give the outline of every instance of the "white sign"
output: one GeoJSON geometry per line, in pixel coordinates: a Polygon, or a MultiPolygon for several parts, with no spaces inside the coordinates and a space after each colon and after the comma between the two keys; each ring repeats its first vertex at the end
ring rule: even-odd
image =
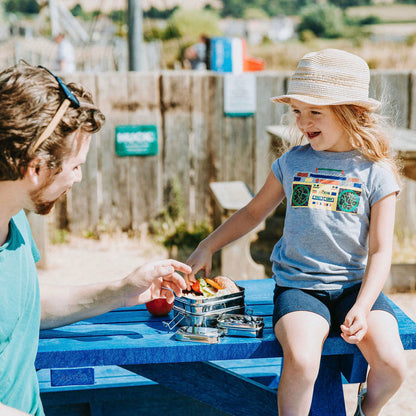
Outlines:
{"type": "Polygon", "coordinates": [[[224,74],[224,112],[226,116],[233,116],[237,117],[252,116],[256,111],[256,76],[252,73],[243,73],[238,75],[232,74],[224,74]]]}

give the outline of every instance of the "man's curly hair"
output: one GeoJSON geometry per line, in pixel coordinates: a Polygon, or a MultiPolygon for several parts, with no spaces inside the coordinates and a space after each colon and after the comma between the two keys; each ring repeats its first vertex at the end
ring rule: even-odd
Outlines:
{"type": "Polygon", "coordinates": [[[46,128],[64,100],[65,96],[57,81],[49,72],[42,68],[33,66],[21,61],[16,65],[7,69],[0,73],[0,180],[17,180],[23,177],[31,160],[38,158],[51,169],[60,169],[65,158],[71,154],[73,143],[66,138],[75,131],[92,134],[100,130],[105,120],[104,116],[94,104],[91,93],[80,84],[70,83],[68,86],[81,103],[79,108],[69,107],[53,132],[33,153],[30,147],[46,128]]]}

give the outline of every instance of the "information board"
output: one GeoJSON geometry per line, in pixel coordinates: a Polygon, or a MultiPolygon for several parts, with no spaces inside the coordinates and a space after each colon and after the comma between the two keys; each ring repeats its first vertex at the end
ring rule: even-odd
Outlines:
{"type": "Polygon", "coordinates": [[[252,116],[256,111],[256,78],[254,74],[250,73],[243,73],[238,75],[230,74],[224,74],[224,112],[226,116],[237,117],[252,116]]]}
{"type": "Polygon", "coordinates": [[[158,144],[157,129],[155,125],[118,125],[115,130],[115,151],[118,156],[152,156],[158,154],[158,144]]]}

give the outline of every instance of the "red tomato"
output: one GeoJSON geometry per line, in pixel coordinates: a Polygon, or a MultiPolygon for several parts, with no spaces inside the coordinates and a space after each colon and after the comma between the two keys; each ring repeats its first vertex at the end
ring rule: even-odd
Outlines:
{"type": "Polygon", "coordinates": [[[159,298],[161,299],[155,299],[147,303],[146,302],[146,307],[149,312],[154,316],[165,316],[169,314],[173,307],[173,303],[169,304],[164,298],[159,298]]]}
{"type": "Polygon", "coordinates": [[[200,293],[202,293],[200,287],[199,281],[197,280],[194,284],[193,282],[192,288],[195,292],[200,293]]]}

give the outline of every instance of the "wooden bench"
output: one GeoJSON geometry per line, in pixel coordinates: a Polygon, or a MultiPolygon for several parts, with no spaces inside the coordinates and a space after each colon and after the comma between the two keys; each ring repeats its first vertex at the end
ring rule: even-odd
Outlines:
{"type": "MultiPolygon", "coordinates": [[[[217,409],[204,405],[201,401],[191,399],[187,396],[166,388],[151,380],[118,366],[103,366],[97,367],[66,369],[44,369],[37,371],[42,400],[46,416],[61,416],[63,411],[66,416],[94,415],[129,415],[139,412],[146,415],[160,415],[162,410],[157,402],[158,398],[168,401],[180,403],[177,410],[167,412],[168,416],[179,415],[198,414],[198,416],[219,415],[225,414],[217,409]]],[[[256,359],[248,360],[213,361],[211,365],[225,368],[230,372],[243,377],[247,377],[272,389],[277,389],[278,382],[281,370],[281,359],[256,359]]]]}

